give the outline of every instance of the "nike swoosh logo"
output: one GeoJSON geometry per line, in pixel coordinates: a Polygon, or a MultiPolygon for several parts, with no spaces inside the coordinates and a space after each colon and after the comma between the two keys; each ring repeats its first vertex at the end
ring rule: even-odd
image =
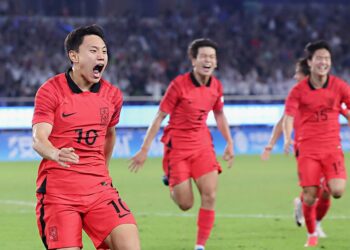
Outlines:
{"type": "Polygon", "coordinates": [[[127,213],[122,215],[118,214],[119,219],[120,218],[122,218],[130,214],[131,213],[127,213]]]}
{"type": "Polygon", "coordinates": [[[68,117],[72,115],[76,114],[76,112],[72,112],[74,113],[62,113],[62,117],[65,117],[63,118],[68,117]]]}

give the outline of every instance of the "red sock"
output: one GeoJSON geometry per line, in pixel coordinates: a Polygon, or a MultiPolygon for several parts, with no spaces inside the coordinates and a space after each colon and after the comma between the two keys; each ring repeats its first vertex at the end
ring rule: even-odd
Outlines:
{"type": "Polygon", "coordinates": [[[320,197],[317,202],[316,207],[316,219],[317,221],[321,221],[328,211],[330,207],[331,201],[331,199],[325,199],[321,197],[320,197]]]}
{"type": "Polygon", "coordinates": [[[303,212],[305,220],[305,225],[306,223],[307,230],[309,234],[313,234],[315,232],[316,224],[316,204],[314,204],[311,206],[308,205],[303,202],[302,204],[303,208],[303,212]]]}
{"type": "Polygon", "coordinates": [[[195,244],[205,246],[206,242],[210,235],[212,227],[213,227],[215,218],[215,211],[213,210],[209,210],[201,208],[200,209],[198,215],[197,224],[198,228],[197,235],[197,243],[195,244]]]}

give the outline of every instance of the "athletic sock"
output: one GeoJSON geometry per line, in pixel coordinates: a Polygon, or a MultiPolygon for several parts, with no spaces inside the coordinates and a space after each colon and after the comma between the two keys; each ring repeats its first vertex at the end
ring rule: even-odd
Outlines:
{"type": "Polygon", "coordinates": [[[197,235],[197,239],[196,244],[199,245],[205,246],[206,242],[208,239],[210,235],[212,228],[214,224],[215,216],[215,211],[201,208],[200,209],[198,213],[197,224],[198,228],[197,235]]]}
{"type": "Polygon", "coordinates": [[[303,206],[303,212],[308,233],[311,234],[315,233],[316,225],[316,204],[314,204],[311,206],[308,205],[303,202],[302,204],[303,206]]]}
{"type": "Polygon", "coordinates": [[[317,202],[316,205],[316,219],[317,221],[321,221],[328,211],[330,207],[331,201],[331,199],[324,199],[321,197],[320,197],[317,202]]]}

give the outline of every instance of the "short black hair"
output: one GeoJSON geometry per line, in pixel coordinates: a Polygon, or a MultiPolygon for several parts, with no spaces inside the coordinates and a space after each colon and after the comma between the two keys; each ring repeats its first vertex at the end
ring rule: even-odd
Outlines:
{"type": "Polygon", "coordinates": [[[309,76],[310,74],[310,70],[307,60],[309,60],[305,57],[306,58],[300,58],[297,62],[297,67],[298,65],[300,70],[305,76],[309,76]]]}
{"type": "Polygon", "coordinates": [[[217,43],[216,43],[210,39],[206,38],[200,38],[192,41],[188,47],[188,55],[190,59],[190,60],[197,57],[199,48],[204,47],[209,47],[213,48],[216,52],[216,55],[218,51],[218,47],[217,43]]]}
{"type": "Polygon", "coordinates": [[[94,35],[99,36],[106,44],[103,29],[99,26],[95,24],[94,25],[79,27],[70,32],[67,36],[64,42],[65,49],[68,56],[69,51],[73,50],[78,52],[80,46],[83,42],[84,37],[88,35],[94,35]]]}
{"type": "Polygon", "coordinates": [[[320,49],[326,49],[332,56],[332,51],[330,46],[327,42],[323,40],[318,40],[320,41],[311,42],[306,45],[304,50],[306,55],[306,58],[309,60],[311,60],[315,52],[320,49]]]}

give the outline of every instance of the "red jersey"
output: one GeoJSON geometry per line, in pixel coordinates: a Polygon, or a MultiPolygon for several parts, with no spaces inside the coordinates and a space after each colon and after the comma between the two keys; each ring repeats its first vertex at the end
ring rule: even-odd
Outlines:
{"type": "Polygon", "coordinates": [[[299,115],[298,119],[295,125],[297,137],[295,139],[299,151],[305,153],[323,153],[336,151],[341,148],[340,137],[340,132],[339,115],[341,108],[341,103],[343,102],[348,106],[350,103],[350,94],[348,85],[340,79],[334,76],[330,75],[322,88],[316,89],[312,86],[308,78],[301,81],[293,87],[288,96],[286,102],[286,115],[293,116],[299,115]]]}
{"type": "Polygon", "coordinates": [[[211,77],[206,85],[202,85],[197,81],[192,73],[186,73],[175,78],[170,84],[160,104],[160,110],[169,114],[170,115],[169,124],[166,126],[162,140],[166,144],[171,143],[172,148],[187,149],[196,149],[212,145],[212,139],[208,127],[206,123],[208,114],[211,110],[223,110],[223,90],[222,85],[218,79],[213,76],[211,77]]]}
{"type": "Polygon", "coordinates": [[[79,158],[79,164],[70,164],[69,168],[62,167],[57,162],[45,159],[42,160],[39,167],[37,182],[38,192],[57,194],[90,194],[98,192],[103,189],[102,185],[112,184],[106,164],[104,152],[105,139],[107,128],[114,126],[118,123],[122,104],[122,95],[121,91],[103,79],[91,87],[90,91],[82,92],[79,87],[75,84],[67,72],[66,74],[62,73],[50,79],[41,86],[36,95],[34,113],[32,124],[44,122],[53,125],[52,131],[48,139],[56,148],[73,147],[79,158]]]}

